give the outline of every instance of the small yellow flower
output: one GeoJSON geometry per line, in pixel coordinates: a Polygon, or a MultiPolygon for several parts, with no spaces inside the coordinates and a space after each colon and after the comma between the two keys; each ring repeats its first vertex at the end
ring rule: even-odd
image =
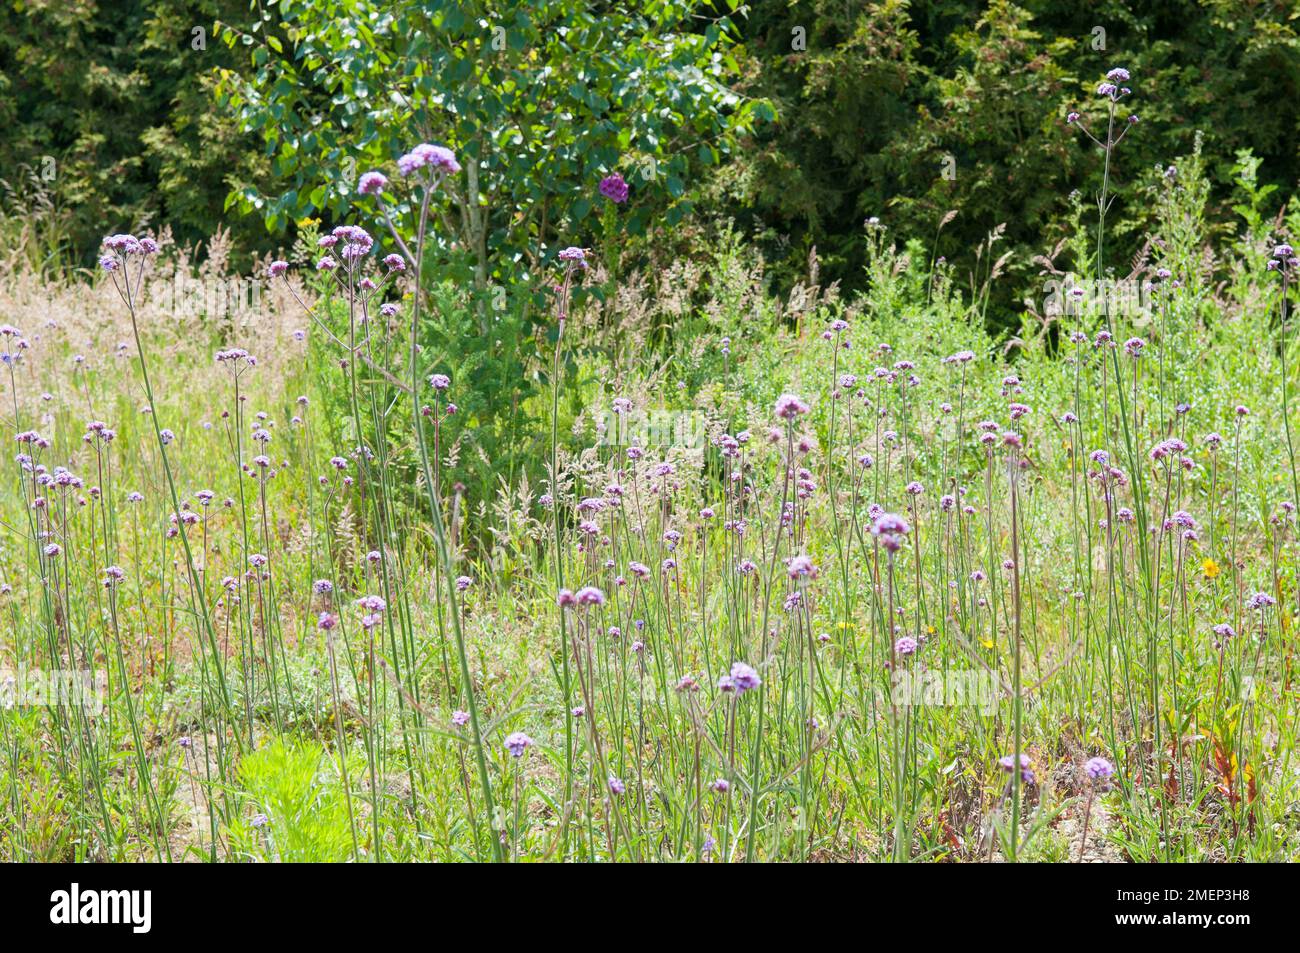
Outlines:
{"type": "Polygon", "coordinates": [[[1202,572],[1205,579],[1210,580],[1217,578],[1221,571],[1218,563],[1214,559],[1206,557],[1201,564],[1202,572]]]}
{"type": "Polygon", "coordinates": [[[981,644],[985,649],[991,649],[995,647],[995,643],[990,639],[981,639],[981,644]]]}

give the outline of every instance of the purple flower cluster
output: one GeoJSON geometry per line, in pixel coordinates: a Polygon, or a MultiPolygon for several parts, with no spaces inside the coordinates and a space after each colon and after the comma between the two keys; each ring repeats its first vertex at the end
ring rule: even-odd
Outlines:
{"type": "Polygon", "coordinates": [[[534,743],[533,738],[522,732],[514,732],[505,738],[505,746],[511,755],[516,759],[522,757],[525,753],[534,743]]]}
{"type": "Polygon", "coordinates": [[[398,167],[403,175],[408,176],[422,169],[428,169],[437,174],[454,174],[460,171],[461,167],[453,152],[445,147],[425,143],[416,146],[398,159],[398,167]]]}
{"type": "Polygon", "coordinates": [[[629,196],[629,187],[621,174],[616,172],[600,180],[599,187],[600,193],[618,205],[626,202],[629,196]]]}

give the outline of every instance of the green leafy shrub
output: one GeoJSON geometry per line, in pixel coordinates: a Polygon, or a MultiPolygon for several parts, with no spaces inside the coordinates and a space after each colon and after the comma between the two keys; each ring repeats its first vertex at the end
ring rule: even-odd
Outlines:
{"type": "Polygon", "coordinates": [[[277,737],[241,761],[238,777],[242,793],[254,811],[249,816],[235,820],[229,828],[234,851],[250,859],[283,862],[339,862],[350,858],[351,844],[345,795],[331,764],[318,744],[308,742],[292,745],[277,737]]]}

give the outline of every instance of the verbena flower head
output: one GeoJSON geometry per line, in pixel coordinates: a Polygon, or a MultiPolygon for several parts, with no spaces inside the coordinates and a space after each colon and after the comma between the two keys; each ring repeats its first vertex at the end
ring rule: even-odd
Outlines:
{"type": "Polygon", "coordinates": [[[515,758],[520,758],[534,743],[533,738],[522,732],[514,732],[505,738],[505,746],[511,755],[515,758]]]}
{"type": "Polygon", "coordinates": [[[730,670],[729,679],[736,692],[740,694],[758,688],[761,684],[761,680],[756,671],[746,663],[740,662],[734,662],[730,670]]]}
{"type": "Polygon", "coordinates": [[[605,593],[600,589],[593,586],[580,588],[574,596],[578,605],[588,607],[597,607],[605,605],[605,593]]]}
{"type": "Polygon", "coordinates": [[[584,249],[574,246],[570,246],[560,251],[557,256],[560,261],[565,263],[571,268],[587,268],[586,253],[584,249]]]}
{"type": "Polygon", "coordinates": [[[370,614],[376,615],[385,611],[386,607],[386,603],[384,599],[377,595],[366,595],[356,600],[354,604],[370,614]]]}
{"type": "Polygon", "coordinates": [[[620,174],[616,172],[603,178],[599,184],[599,190],[601,194],[615,203],[620,204],[626,202],[629,196],[629,186],[620,174]]]}
{"type": "Polygon", "coordinates": [[[888,513],[881,513],[875,517],[870,531],[891,554],[897,551],[901,546],[901,538],[910,532],[910,527],[906,520],[899,515],[888,513]]]}
{"type": "Polygon", "coordinates": [[[818,569],[807,555],[800,554],[793,557],[788,561],[788,574],[791,579],[817,578],[818,569]]]}
{"type": "Polygon", "coordinates": [[[359,193],[365,195],[376,195],[381,194],[388,183],[388,178],[378,171],[371,171],[362,175],[358,184],[359,193]]]}
{"type": "Polygon", "coordinates": [[[1106,759],[1101,757],[1093,757],[1086,762],[1084,768],[1090,779],[1096,781],[1109,779],[1113,775],[1114,771],[1113,765],[1106,759]]]}
{"type": "MultiPolygon", "coordinates": [[[[1027,754],[1022,753],[1019,757],[1019,766],[1021,778],[1026,784],[1034,784],[1035,778],[1031,766],[1031,761],[1027,754]]],[[[1016,769],[1016,758],[1012,755],[1006,755],[999,759],[999,766],[1003,771],[1010,773],[1016,769]]]]}
{"type": "Polygon", "coordinates": [[[409,175],[421,169],[427,168],[436,173],[453,174],[460,172],[461,167],[450,149],[425,143],[416,146],[408,153],[399,158],[398,167],[403,175],[409,175]]]}
{"type": "Polygon", "coordinates": [[[104,237],[102,245],[110,251],[123,256],[145,253],[145,248],[140,241],[130,234],[115,234],[104,237]]]}
{"type": "Polygon", "coordinates": [[[1263,592],[1256,592],[1248,598],[1245,604],[1247,609],[1260,610],[1276,605],[1276,599],[1272,596],[1263,592]]]}
{"type": "Polygon", "coordinates": [[[794,394],[785,393],[779,396],[775,403],[774,412],[777,417],[788,421],[792,421],[809,412],[809,405],[794,394]]]}

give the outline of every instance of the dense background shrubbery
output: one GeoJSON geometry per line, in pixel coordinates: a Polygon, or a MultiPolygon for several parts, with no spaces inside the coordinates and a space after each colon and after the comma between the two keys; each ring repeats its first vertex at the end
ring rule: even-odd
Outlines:
{"type": "MultiPolygon", "coordinates": [[[[1205,136],[1213,220],[1222,220],[1232,196],[1234,160],[1253,155],[1260,184],[1293,195],[1300,122],[1300,43],[1291,4],[1225,0],[1111,3],[1037,2],[841,3],[760,0],[735,13],[725,4],[590,5],[584,2],[359,3],[345,28],[320,1],[248,4],[235,0],[122,0],[112,3],[8,0],[0,33],[0,168],[9,230],[42,223],[25,253],[55,265],[89,264],[106,225],[169,224],[182,242],[201,242],[219,228],[232,228],[236,261],[289,244],[300,220],[320,216],[328,225],[346,216],[358,167],[428,133],[473,156],[480,148],[494,157],[481,188],[491,220],[447,222],[481,283],[558,238],[597,244],[591,173],[618,168],[634,183],[632,231],[675,223],[688,211],[735,225],[764,254],[774,286],[805,279],[814,246],[822,283],[864,286],[861,225],[872,214],[954,264],[959,276],[973,271],[986,235],[1006,223],[993,255],[1011,254],[990,297],[993,326],[1013,329],[1035,255],[1050,251],[1069,230],[1072,189],[1090,201],[1100,173],[1098,157],[1061,128],[1067,107],[1087,102],[1096,76],[1120,61],[1135,75],[1143,130],[1117,174],[1130,183],[1152,181],[1161,167],[1205,136]],[[676,35],[670,65],[663,38],[676,35]],[[228,204],[251,214],[228,217],[228,204]]],[[[1137,237],[1150,223],[1150,205],[1130,200],[1115,209],[1120,262],[1138,251],[1137,237]]]]}
{"type": "MultiPolygon", "coordinates": [[[[547,418],[554,328],[545,279],[556,248],[589,246],[597,266],[579,294],[600,299],[596,321],[611,380],[584,379],[578,348],[565,375],[565,419],[575,422],[629,365],[658,368],[693,392],[719,373],[708,361],[709,308],[770,310],[793,331],[813,300],[874,290],[863,222],[877,216],[906,259],[939,267],[996,339],[1057,333],[1045,316],[1048,272],[1092,273],[1084,230],[1101,176],[1101,154],[1063,120],[1071,107],[1097,122],[1096,79],[1117,63],[1131,70],[1140,125],[1111,176],[1119,197],[1109,216],[1110,267],[1117,277],[1172,254],[1147,244],[1147,235],[1181,248],[1180,270],[1207,288],[1234,279],[1200,246],[1242,231],[1282,239],[1296,183],[1300,42],[1289,6],[1231,0],[1113,5],[1042,2],[837,4],[763,0],[739,10],[687,0],[605,7],[578,0],[470,2],[357,0],[340,20],[328,0],[249,4],[236,0],[104,3],[6,3],[0,39],[0,236],[0,263],[57,276],[92,263],[105,230],[165,231],[196,260],[247,272],[277,249],[305,266],[316,235],[346,220],[381,226],[356,190],[359,174],[376,167],[396,176],[395,158],[417,141],[446,142],[465,161],[427,247],[442,286],[420,342],[466,383],[446,444],[471,506],[488,505],[502,480],[543,478],[538,442],[547,418]],[[1206,191],[1181,236],[1163,235],[1158,214],[1173,163],[1206,191]],[[630,201],[617,206],[598,195],[599,179],[617,171],[630,184],[630,201]]],[[[329,395],[340,437],[351,427],[343,394],[329,395]]]]}

